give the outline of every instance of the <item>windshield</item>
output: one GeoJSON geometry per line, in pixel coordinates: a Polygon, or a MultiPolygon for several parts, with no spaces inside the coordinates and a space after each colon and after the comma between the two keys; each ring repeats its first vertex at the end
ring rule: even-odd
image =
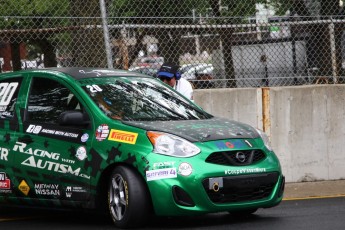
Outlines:
{"type": "Polygon", "coordinates": [[[144,121],[167,120],[190,120],[211,118],[212,116],[201,109],[188,100],[178,94],[165,84],[153,78],[139,77],[112,77],[114,78],[91,79],[81,80],[84,89],[90,96],[100,109],[110,118],[131,121],[144,121]]]}

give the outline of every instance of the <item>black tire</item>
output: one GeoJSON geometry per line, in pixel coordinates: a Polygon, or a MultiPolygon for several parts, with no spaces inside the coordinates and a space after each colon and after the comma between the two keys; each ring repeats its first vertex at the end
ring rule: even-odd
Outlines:
{"type": "Polygon", "coordinates": [[[108,202],[109,212],[112,219],[116,227],[123,228],[130,228],[139,227],[145,225],[149,218],[151,214],[151,203],[149,194],[146,185],[144,181],[137,172],[127,167],[119,166],[114,169],[111,174],[109,179],[108,188],[108,202]]]}

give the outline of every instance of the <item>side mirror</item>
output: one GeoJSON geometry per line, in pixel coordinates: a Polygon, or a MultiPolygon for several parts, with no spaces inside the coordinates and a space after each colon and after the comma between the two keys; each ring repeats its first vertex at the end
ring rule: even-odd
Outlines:
{"type": "Polygon", "coordinates": [[[70,110],[72,111],[66,111],[60,114],[59,119],[59,124],[61,125],[65,125],[82,126],[86,126],[90,124],[90,121],[87,115],[84,114],[80,111],[74,110],[70,110]]]}

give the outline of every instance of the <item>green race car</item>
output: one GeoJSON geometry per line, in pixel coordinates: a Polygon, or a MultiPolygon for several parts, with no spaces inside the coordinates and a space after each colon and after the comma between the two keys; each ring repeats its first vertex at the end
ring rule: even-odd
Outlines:
{"type": "Polygon", "coordinates": [[[272,150],[267,137],[264,133],[246,124],[212,116],[157,79],[139,73],[119,70],[96,68],[49,68],[0,74],[0,171],[0,202],[2,206],[7,205],[94,209],[107,212],[117,227],[123,228],[143,226],[152,215],[165,216],[191,215],[225,211],[234,214],[246,214],[255,212],[259,208],[268,208],[278,205],[283,197],[285,181],[278,158],[272,150]]]}

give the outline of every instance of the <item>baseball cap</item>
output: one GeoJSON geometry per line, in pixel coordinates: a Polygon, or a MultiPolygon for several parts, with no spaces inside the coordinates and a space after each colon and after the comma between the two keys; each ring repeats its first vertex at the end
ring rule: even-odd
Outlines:
{"type": "Polygon", "coordinates": [[[157,75],[158,77],[163,76],[171,78],[175,76],[174,75],[178,72],[179,66],[169,63],[163,63],[163,65],[162,65],[157,73],[157,75]]]}

